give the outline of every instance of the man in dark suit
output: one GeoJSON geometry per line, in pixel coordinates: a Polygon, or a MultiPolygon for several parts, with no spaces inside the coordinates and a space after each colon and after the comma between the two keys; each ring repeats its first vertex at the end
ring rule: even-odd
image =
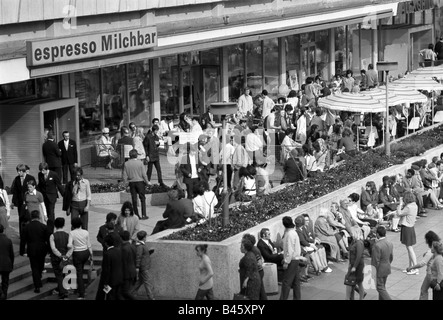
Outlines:
{"type": "Polygon", "coordinates": [[[136,263],[136,247],[130,243],[130,234],[128,230],[121,232],[121,237],[123,242],[121,246],[122,258],[123,284],[121,290],[121,294],[123,299],[128,300],[135,300],[135,298],[131,292],[132,286],[134,285],[137,278],[136,263]]]}
{"type": "Polygon", "coordinates": [[[58,142],[58,146],[61,151],[61,157],[63,176],[63,184],[67,184],[68,180],[68,170],[70,173],[70,180],[75,180],[75,173],[74,168],[77,166],[78,160],[77,146],[74,140],[70,139],[70,135],[68,131],[63,131],[63,140],[58,142]]]}
{"type": "Polygon", "coordinates": [[[9,283],[9,276],[13,269],[14,259],[14,255],[12,241],[4,233],[4,227],[0,223],[0,273],[1,279],[0,296],[0,300],[7,300],[7,294],[9,283]]]}
{"type": "Polygon", "coordinates": [[[104,253],[103,257],[102,268],[102,272],[101,276],[103,279],[104,289],[109,288],[112,289],[108,292],[106,300],[119,300],[121,287],[123,283],[122,256],[120,247],[114,246],[114,238],[109,235],[105,237],[105,242],[108,248],[104,253]]]}
{"type": "Polygon", "coordinates": [[[194,190],[198,184],[201,179],[207,180],[206,179],[202,165],[199,161],[198,153],[196,151],[194,147],[191,147],[187,156],[182,158],[182,163],[180,165],[180,169],[183,175],[183,181],[186,185],[187,189],[187,198],[192,200],[193,196],[194,190]],[[187,162],[183,162],[184,160],[187,162]]]}
{"type": "Polygon", "coordinates": [[[391,264],[393,260],[393,244],[385,238],[386,234],[386,230],[382,225],[377,228],[377,240],[373,247],[372,252],[372,258],[371,265],[375,268],[376,276],[376,288],[379,294],[379,300],[392,300],[386,289],[386,283],[388,275],[391,273],[391,264]]]}
{"type": "Polygon", "coordinates": [[[124,159],[125,162],[129,160],[130,157],[128,152],[134,148],[134,141],[132,137],[131,138],[131,133],[128,128],[129,127],[123,126],[121,129],[121,134],[122,138],[119,139],[117,143],[117,149],[124,159]]]}
{"type": "Polygon", "coordinates": [[[267,228],[263,228],[260,232],[260,238],[262,238],[258,241],[257,246],[261,253],[263,257],[265,262],[275,263],[279,267],[283,265],[283,261],[284,257],[282,253],[278,253],[278,251],[276,247],[272,241],[270,240],[271,234],[269,229],[267,228]]]}
{"type": "Polygon", "coordinates": [[[59,177],[63,176],[62,175],[62,169],[61,152],[59,147],[55,141],[54,140],[53,132],[49,130],[48,134],[47,139],[44,143],[42,148],[43,150],[43,155],[47,164],[48,164],[49,170],[56,172],[59,177]]]}
{"type": "Polygon", "coordinates": [[[23,255],[25,254],[25,242],[22,241],[23,236],[22,235],[25,226],[30,220],[30,216],[26,209],[25,200],[25,194],[28,190],[27,183],[32,180],[37,180],[31,175],[27,174],[27,166],[23,164],[19,164],[16,168],[18,174],[14,180],[11,187],[12,199],[11,209],[14,209],[14,206],[17,207],[19,219],[20,246],[20,254],[23,255]]]}
{"type": "Polygon", "coordinates": [[[306,178],[307,175],[306,170],[303,164],[299,159],[297,150],[293,149],[290,153],[290,156],[285,162],[283,170],[284,170],[284,176],[282,180],[282,183],[291,183],[295,182],[302,181],[306,178]]]}
{"type": "Polygon", "coordinates": [[[57,190],[62,196],[64,193],[64,189],[61,183],[59,175],[55,172],[49,169],[48,163],[43,162],[39,164],[39,169],[37,190],[42,193],[43,196],[48,218],[47,223],[48,228],[50,233],[52,233],[54,228],[55,212],[55,205],[57,201],[58,195],[57,190]]]}
{"type": "Polygon", "coordinates": [[[31,222],[27,224],[23,232],[23,238],[27,245],[27,253],[30,261],[33,281],[35,289],[34,292],[36,293],[40,293],[40,288],[42,287],[42,283],[41,279],[43,270],[44,270],[45,258],[48,252],[49,247],[49,237],[50,235],[47,227],[39,221],[40,213],[36,210],[31,212],[31,222]]]}

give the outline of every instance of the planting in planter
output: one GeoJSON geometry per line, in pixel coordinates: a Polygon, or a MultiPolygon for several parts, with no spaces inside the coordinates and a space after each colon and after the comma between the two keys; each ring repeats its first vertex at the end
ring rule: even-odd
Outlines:
{"type": "MultiPolygon", "coordinates": [[[[92,184],[91,187],[91,193],[101,193],[120,192],[124,191],[129,192],[129,187],[124,187],[126,186],[122,183],[102,183],[98,184],[92,184]]],[[[152,184],[154,185],[145,186],[145,193],[148,194],[164,193],[168,192],[171,188],[165,185],[152,184]]]]}
{"type": "Polygon", "coordinates": [[[297,183],[284,189],[261,198],[254,199],[248,206],[241,205],[230,211],[230,222],[228,226],[222,227],[222,217],[217,217],[212,220],[211,226],[207,223],[170,234],[162,239],[167,240],[208,241],[221,241],[266,221],[276,216],[344,187],[373,174],[397,164],[402,164],[408,158],[417,156],[430,149],[443,144],[443,126],[438,126],[427,131],[403,139],[397,143],[392,144],[390,157],[385,156],[383,149],[372,150],[359,154],[340,165],[318,176],[302,182],[297,183]]]}

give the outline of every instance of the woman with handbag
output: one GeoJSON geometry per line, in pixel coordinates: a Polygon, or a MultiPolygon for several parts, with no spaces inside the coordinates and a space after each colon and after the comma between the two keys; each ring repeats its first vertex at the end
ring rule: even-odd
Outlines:
{"type": "Polygon", "coordinates": [[[349,266],[348,271],[345,277],[346,293],[346,300],[354,300],[354,291],[356,290],[356,286],[358,286],[358,292],[360,296],[360,300],[363,300],[366,294],[363,285],[364,273],[363,275],[364,265],[364,258],[363,254],[364,250],[363,236],[360,228],[352,228],[352,242],[349,249],[349,266]]]}
{"type": "Polygon", "coordinates": [[[443,282],[443,244],[440,242],[434,241],[432,245],[431,251],[433,252],[433,261],[431,265],[431,287],[433,290],[433,300],[443,300],[443,289],[441,286],[443,285],[442,280],[443,282]]]}

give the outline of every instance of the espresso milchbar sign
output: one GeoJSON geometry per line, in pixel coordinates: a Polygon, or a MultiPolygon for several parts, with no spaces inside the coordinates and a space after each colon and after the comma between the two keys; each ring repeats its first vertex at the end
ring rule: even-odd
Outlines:
{"type": "Polygon", "coordinates": [[[157,27],[147,27],[125,30],[121,30],[107,33],[83,35],[45,40],[27,41],[27,66],[36,66],[98,57],[108,55],[134,51],[151,48],[157,46],[157,27]]]}

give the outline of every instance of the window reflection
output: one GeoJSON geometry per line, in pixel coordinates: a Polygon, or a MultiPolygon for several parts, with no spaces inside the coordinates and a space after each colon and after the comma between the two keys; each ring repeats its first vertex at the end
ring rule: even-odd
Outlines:
{"type": "Polygon", "coordinates": [[[247,86],[251,91],[251,96],[255,96],[261,93],[263,89],[263,65],[262,61],[263,57],[262,48],[262,41],[255,41],[253,42],[246,43],[246,50],[247,64],[246,68],[247,72],[247,86]]]}
{"type": "Polygon", "coordinates": [[[268,92],[268,96],[272,99],[276,100],[278,95],[279,81],[279,71],[278,64],[279,60],[278,58],[279,54],[278,45],[278,38],[263,40],[264,55],[265,75],[265,88],[268,92]]]}
{"type": "MultiPolygon", "coordinates": [[[[75,74],[75,93],[79,103],[80,121],[80,136],[83,138],[100,129],[100,122],[101,108],[99,82],[99,69],[92,70],[77,72],[75,74]]],[[[109,94],[104,97],[105,106],[109,104],[109,94]]]]}
{"type": "Polygon", "coordinates": [[[178,79],[177,56],[175,55],[171,56],[163,57],[159,58],[160,89],[160,100],[162,116],[171,115],[179,115],[178,85],[178,79]]]}
{"type": "Polygon", "coordinates": [[[120,65],[109,67],[102,69],[103,77],[103,81],[105,120],[106,126],[110,126],[120,128],[121,126],[129,124],[129,116],[128,111],[126,78],[125,69],[125,65],[120,65]]]}
{"type": "Polygon", "coordinates": [[[244,45],[242,44],[227,46],[228,64],[228,73],[229,95],[229,101],[237,101],[241,94],[241,91],[244,86],[245,79],[244,70],[244,45]]]}
{"type": "Polygon", "coordinates": [[[128,77],[129,101],[130,121],[135,123],[140,126],[150,126],[152,117],[151,114],[151,104],[152,106],[150,80],[149,60],[145,60],[128,64],[128,77]]]}

